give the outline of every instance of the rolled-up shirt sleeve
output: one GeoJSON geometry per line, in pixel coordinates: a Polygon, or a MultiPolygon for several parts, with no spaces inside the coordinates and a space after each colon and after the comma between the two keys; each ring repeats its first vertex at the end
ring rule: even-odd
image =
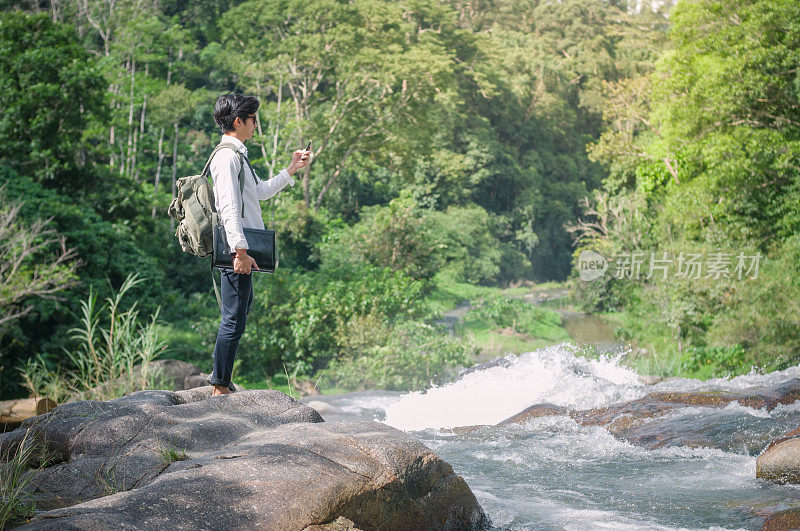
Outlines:
{"type": "Polygon", "coordinates": [[[248,245],[244,235],[242,221],[242,200],[238,180],[241,162],[238,156],[232,149],[222,149],[213,158],[210,169],[213,181],[216,208],[221,222],[225,229],[227,241],[231,252],[235,249],[249,249],[248,245]]]}
{"type": "Polygon", "coordinates": [[[263,201],[275,195],[276,194],[288,185],[294,186],[295,182],[286,169],[284,168],[275,176],[265,181],[257,177],[257,189],[258,199],[263,201]]]}

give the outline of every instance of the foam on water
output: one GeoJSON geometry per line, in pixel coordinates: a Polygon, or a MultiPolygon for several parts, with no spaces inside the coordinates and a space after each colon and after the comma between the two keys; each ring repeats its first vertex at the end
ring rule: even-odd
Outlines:
{"type": "Polygon", "coordinates": [[[663,382],[653,386],[655,390],[690,391],[698,389],[713,389],[725,391],[734,391],[757,386],[772,386],[794,378],[800,378],[800,364],[786,369],[765,374],[761,374],[754,370],[747,374],[731,378],[717,378],[704,381],[697,379],[676,379],[663,382]]]}
{"type": "Polygon", "coordinates": [[[704,389],[737,390],[753,386],[770,386],[800,376],[800,367],[766,375],[753,373],[736,378],[707,381],[674,380],[650,387],[640,384],[637,375],[612,358],[592,360],[581,357],[574,346],[564,344],[519,355],[510,355],[496,363],[463,373],[455,382],[416,393],[374,392],[341,396],[335,406],[361,418],[372,418],[408,431],[452,465],[467,482],[496,527],[515,531],[529,529],[621,529],[632,530],[723,529],[756,528],[763,523],[764,510],[797,499],[800,486],[771,484],[755,479],[756,455],[750,448],[785,432],[800,412],[800,401],[768,411],[733,403],[715,409],[688,405],[666,413],[660,421],[666,431],[692,430],[718,441],[731,440],[727,447],[672,446],[650,450],[616,438],[602,426],[584,426],[565,415],[545,416],[502,427],[487,427],[451,432],[440,428],[496,423],[534,404],[548,403],[572,409],[587,409],[638,398],[654,390],[689,390],[704,389]]]}
{"type": "Polygon", "coordinates": [[[672,447],[649,450],[615,438],[606,430],[597,426],[583,426],[564,416],[536,418],[524,423],[501,428],[487,427],[452,437],[436,430],[424,430],[415,433],[426,444],[448,460],[465,478],[496,526],[505,529],[627,529],[631,530],[722,529],[713,525],[725,522],[728,528],[739,528],[748,517],[726,503],[731,502],[735,505],[759,488],[755,479],[755,457],[711,448],[672,447]]]}
{"type": "Polygon", "coordinates": [[[774,418],[778,418],[784,416],[789,415],[800,412],[800,399],[790,404],[784,405],[780,404],[774,408],[771,412],[771,416],[774,418]]]}
{"type": "Polygon", "coordinates": [[[774,418],[771,412],[767,411],[766,408],[757,409],[739,404],[738,402],[732,402],[721,408],[712,408],[700,406],[687,406],[672,411],[666,414],[663,418],[668,419],[676,419],[684,417],[699,417],[705,415],[710,415],[749,416],[764,419],[770,419],[774,418]]]}
{"type": "Polygon", "coordinates": [[[403,430],[416,430],[486,424],[494,424],[519,412],[533,404],[548,403],[573,409],[584,409],[604,406],[613,403],[637,398],[646,393],[635,372],[620,365],[619,358],[589,359],[576,355],[576,346],[561,344],[522,354],[505,356],[508,363],[467,373],[452,383],[404,395],[393,403],[386,406],[386,418],[383,422],[403,430]]]}

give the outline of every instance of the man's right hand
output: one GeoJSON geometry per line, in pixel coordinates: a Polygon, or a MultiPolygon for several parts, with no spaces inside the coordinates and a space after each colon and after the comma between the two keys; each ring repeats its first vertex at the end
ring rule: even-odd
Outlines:
{"type": "Polygon", "coordinates": [[[259,269],[259,268],[254,259],[245,252],[238,252],[234,258],[233,263],[234,272],[240,274],[251,274],[251,268],[259,269]]]}

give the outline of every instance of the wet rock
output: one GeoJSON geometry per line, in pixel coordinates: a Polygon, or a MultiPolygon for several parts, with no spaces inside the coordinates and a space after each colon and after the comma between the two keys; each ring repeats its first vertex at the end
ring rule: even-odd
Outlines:
{"type": "Polygon", "coordinates": [[[567,414],[567,409],[562,406],[558,406],[550,404],[536,404],[500,422],[495,426],[504,426],[512,424],[516,424],[525,422],[531,419],[538,418],[544,416],[550,416],[563,415],[567,414]]]}
{"type": "Polygon", "coordinates": [[[306,527],[303,531],[360,531],[353,522],[343,517],[339,517],[333,522],[326,524],[317,524],[306,527]]]}
{"type": "Polygon", "coordinates": [[[0,436],[0,452],[14,451],[29,431],[28,441],[37,440],[51,464],[35,474],[30,484],[41,507],[63,507],[40,513],[22,529],[187,529],[210,528],[283,529],[475,529],[488,521],[464,480],[449,465],[408,434],[380,423],[359,421],[326,423],[318,412],[275,390],[252,390],[209,399],[211,386],[183,391],[144,391],[106,402],[83,401],[63,405],[47,414],[25,420],[22,428],[0,436]]]}
{"type": "Polygon", "coordinates": [[[800,438],[795,437],[776,444],[770,448],[758,457],[756,465],[756,477],[782,483],[790,482],[793,483],[800,483],[800,438]]]}
{"type": "Polygon", "coordinates": [[[705,419],[697,420],[693,418],[677,421],[663,418],[670,412],[690,406],[698,407],[721,408],[735,402],[747,407],[770,411],[779,405],[792,403],[800,398],[800,379],[793,379],[771,387],[756,387],[734,392],[712,390],[652,392],[641,398],[604,407],[586,410],[568,411],[562,407],[545,404],[535,405],[495,425],[500,426],[523,422],[533,418],[549,415],[567,415],[583,426],[601,426],[617,437],[639,446],[653,449],[667,446],[714,447],[725,449],[747,447],[748,451],[756,451],[763,446],[763,441],[757,445],[752,441],[722,436],[715,432],[716,427],[707,423],[705,419]]]}
{"type": "Polygon", "coordinates": [[[481,371],[495,367],[508,367],[512,364],[512,360],[507,357],[496,357],[491,360],[480,364],[474,365],[462,370],[458,375],[457,380],[464,376],[471,373],[481,371]]]}
{"type": "Polygon", "coordinates": [[[761,528],[762,531],[783,531],[800,529],[800,508],[794,508],[776,512],[769,516],[761,528]]]}
{"type": "Polygon", "coordinates": [[[466,426],[450,428],[442,428],[441,430],[444,432],[451,433],[459,435],[465,435],[484,428],[491,428],[491,425],[473,425],[469,426],[466,426]]]}
{"type": "Polygon", "coordinates": [[[793,438],[800,436],[800,427],[795,429],[791,430],[779,438],[772,440],[769,444],[764,450],[765,452],[774,446],[780,443],[793,438]]]}

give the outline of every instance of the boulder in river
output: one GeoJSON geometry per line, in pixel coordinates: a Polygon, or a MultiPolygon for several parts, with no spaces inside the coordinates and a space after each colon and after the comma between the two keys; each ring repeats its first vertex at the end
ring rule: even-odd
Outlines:
{"type": "Polygon", "coordinates": [[[800,508],[794,508],[790,509],[778,511],[770,515],[761,527],[761,531],[784,531],[800,529],[800,508]]]}
{"type": "Polygon", "coordinates": [[[0,454],[14,451],[25,439],[37,441],[50,464],[33,475],[30,490],[42,512],[20,529],[197,529],[220,528],[255,529],[477,529],[489,522],[466,483],[449,465],[412,436],[382,423],[362,421],[324,422],[318,412],[275,390],[251,390],[210,398],[211,386],[183,391],[143,391],[105,402],[84,401],[65,404],[47,414],[27,419],[18,430],[0,435],[0,454]]]}
{"type": "Polygon", "coordinates": [[[513,424],[518,424],[528,420],[545,416],[565,415],[568,414],[567,408],[563,406],[557,406],[550,404],[535,404],[522,411],[498,423],[497,426],[503,426],[513,424]]]}
{"type": "Polygon", "coordinates": [[[800,437],[794,437],[771,446],[763,454],[758,457],[756,465],[756,477],[782,483],[790,482],[793,483],[800,483],[800,437]]]}

